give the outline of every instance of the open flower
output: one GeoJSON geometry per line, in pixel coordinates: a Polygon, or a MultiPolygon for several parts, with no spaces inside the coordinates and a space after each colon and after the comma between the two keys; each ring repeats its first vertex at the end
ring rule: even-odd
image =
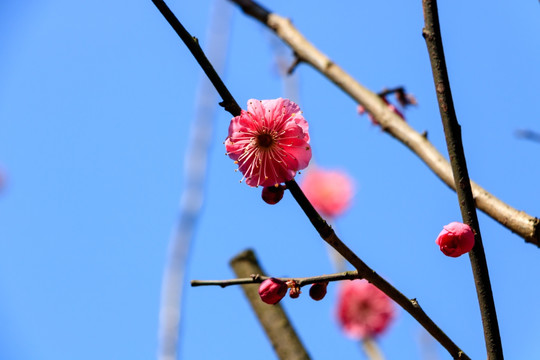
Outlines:
{"type": "Polygon", "coordinates": [[[338,296],[337,311],[337,319],[346,334],[350,337],[356,339],[372,338],[386,330],[389,325],[395,316],[395,310],[391,299],[379,289],[365,280],[354,280],[343,283],[338,296]]]}
{"type": "Polygon", "coordinates": [[[225,142],[227,155],[239,165],[238,169],[242,172],[247,184],[254,187],[259,186],[273,186],[293,179],[297,171],[306,168],[312,156],[309,143],[308,124],[302,115],[298,105],[287,99],[278,98],[274,100],[263,100],[249,99],[247,111],[242,110],[241,115],[233,118],[230,123],[228,136],[225,142]]]}
{"type": "Polygon", "coordinates": [[[451,222],[451,223],[443,227],[443,229],[439,234],[436,240],[436,244],[440,246],[440,250],[446,255],[452,257],[458,257],[470,251],[474,246],[475,241],[473,232],[469,225],[458,222],[451,222]]]}
{"type": "Polygon", "coordinates": [[[335,217],[341,214],[349,208],[354,192],[354,187],[351,179],[345,172],[334,170],[325,170],[317,168],[312,169],[310,168],[305,174],[302,182],[301,187],[307,197],[318,212],[327,217],[335,217]]]}

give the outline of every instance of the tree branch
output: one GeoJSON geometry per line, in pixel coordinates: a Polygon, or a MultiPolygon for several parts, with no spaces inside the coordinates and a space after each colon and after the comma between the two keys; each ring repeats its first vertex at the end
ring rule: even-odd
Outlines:
{"type": "Polygon", "coordinates": [[[213,67],[200,46],[196,37],[191,36],[181,23],[172,12],[163,0],[151,0],[178,35],[190,51],[224,101],[219,104],[222,106],[230,113],[234,116],[240,115],[241,109],[213,67]]]}
{"type": "MultiPolygon", "coordinates": [[[[267,10],[251,0],[230,0],[240,6],[245,13],[255,18],[273,30],[294,52],[301,61],[309,64],[334,83],[369,112],[381,126],[383,130],[401,142],[417,155],[440,179],[452,189],[455,190],[455,185],[450,164],[441,154],[424,136],[413,129],[388,107],[377,94],[364,87],[310,43],[292,24],[289,20],[267,10]]],[[[519,235],[527,242],[540,247],[540,219],[529,215],[510,206],[488,192],[477,184],[471,181],[471,185],[476,207],[513,232],[519,235]]]]}
{"type": "Polygon", "coordinates": [[[475,234],[475,245],[469,253],[481,312],[488,358],[492,360],[503,359],[503,353],[496,312],[482,240],[463,147],[461,135],[461,129],[456,116],[445,59],[438,16],[437,0],[423,0],[425,25],[423,33],[428,49],[439,107],[447,144],[448,151],[454,176],[461,213],[464,222],[471,226],[475,234]]]}
{"type": "MultiPolygon", "coordinates": [[[[290,322],[285,312],[280,304],[270,306],[261,300],[256,287],[246,285],[242,285],[243,290],[273,346],[279,358],[283,360],[309,360],[310,358],[290,322]]],[[[252,250],[248,250],[239,254],[232,259],[230,263],[231,266],[238,277],[245,277],[251,274],[264,274],[252,250]]]]}
{"type": "Polygon", "coordinates": [[[318,213],[306,197],[294,179],[286,182],[287,188],[291,193],[318,232],[322,239],[342,255],[357,271],[360,276],[367,280],[382,291],[404,309],[424,327],[455,359],[468,359],[470,358],[445,334],[422,309],[415,299],[410,299],[400,292],[368,266],[349,248],[344,244],[334,231],[318,213]]]}
{"type": "MultiPolygon", "coordinates": [[[[349,271],[340,273],[310,277],[296,278],[286,278],[278,277],[276,278],[284,282],[291,281],[295,281],[298,287],[316,283],[360,279],[360,277],[357,271],[349,271]]],[[[225,280],[191,280],[191,287],[202,286],[216,285],[222,288],[233,285],[256,284],[260,284],[265,280],[271,278],[270,276],[264,276],[258,273],[254,274],[251,274],[250,277],[225,280]]]]}

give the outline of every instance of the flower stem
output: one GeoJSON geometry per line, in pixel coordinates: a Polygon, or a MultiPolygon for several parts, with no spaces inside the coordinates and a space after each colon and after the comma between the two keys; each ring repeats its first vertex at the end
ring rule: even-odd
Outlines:
{"type": "Polygon", "coordinates": [[[471,227],[475,234],[475,244],[469,255],[473,271],[483,324],[487,353],[490,360],[503,359],[502,346],[487,264],[481,237],[474,198],[472,192],[461,136],[461,128],[457,120],[447,72],[438,16],[437,4],[436,0],[423,0],[425,25],[423,33],[429,53],[442,122],[444,129],[451,166],[463,221],[471,227]]]}

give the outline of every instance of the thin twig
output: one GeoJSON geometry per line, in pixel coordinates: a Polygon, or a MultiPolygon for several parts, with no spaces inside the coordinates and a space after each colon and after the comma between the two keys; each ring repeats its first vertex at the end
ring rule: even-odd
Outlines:
{"type": "MultiPolygon", "coordinates": [[[[300,278],[282,277],[273,277],[285,282],[290,281],[295,281],[299,288],[300,287],[311,284],[337,281],[359,279],[361,278],[357,271],[349,271],[345,272],[334,274],[300,278]]],[[[265,280],[271,278],[270,276],[265,276],[258,274],[254,274],[250,276],[251,277],[223,280],[191,280],[191,287],[202,286],[219,286],[223,288],[232,285],[255,284],[261,283],[265,280]]]]}
{"type": "Polygon", "coordinates": [[[240,115],[241,109],[213,67],[200,46],[197,38],[192,36],[188,32],[166,4],[161,0],[151,0],[182,40],[186,46],[190,51],[218,92],[224,101],[219,104],[222,106],[230,113],[234,116],[240,115]]]}
{"type": "MultiPolygon", "coordinates": [[[[452,189],[455,190],[455,185],[450,164],[434,146],[424,136],[413,129],[388,107],[377,94],[369,90],[363,86],[316,48],[295,28],[289,20],[265,9],[258,4],[250,0],[231,0],[240,6],[245,13],[255,18],[274,31],[294,52],[303,62],[309,64],[334,83],[369,112],[385,131],[401,142],[417,155],[440,179],[452,189]]],[[[471,181],[472,191],[478,208],[510,230],[520,236],[527,242],[540,247],[540,219],[529,215],[510,206],[488,192],[477,184],[471,181]]]]}
{"type": "MultiPolygon", "coordinates": [[[[242,287],[246,296],[271,342],[279,358],[283,360],[309,360],[310,357],[280,304],[270,306],[261,300],[256,287],[244,285],[242,287]]],[[[253,251],[251,250],[246,250],[233,258],[229,263],[237,276],[244,277],[254,273],[259,274],[264,274],[253,251]]]]}
{"type": "MultiPolygon", "coordinates": [[[[470,359],[425,313],[419,305],[416,299],[409,299],[371,269],[351,250],[343,243],[328,224],[320,216],[306,197],[294,179],[286,183],[288,188],[311,222],[322,238],[356,268],[359,275],[367,280],[382,291],[416,319],[455,359],[470,359]]],[[[212,67],[204,54],[201,50],[192,53],[200,64],[205,64],[210,65],[202,68],[213,83],[224,84],[215,71],[208,71],[212,67]],[[216,76],[218,79],[211,78],[216,76]],[[201,59],[197,58],[202,55],[201,59]]],[[[177,32],[187,32],[162,1],[152,0],[155,3],[159,3],[167,9],[162,10],[163,15],[168,14],[169,18],[168,20],[172,27],[179,26],[177,32]]],[[[188,43],[194,41],[193,38],[186,37],[188,43]]],[[[236,113],[230,110],[227,110],[233,115],[238,115],[240,110],[236,113]]],[[[236,102],[227,90],[231,100],[236,104],[236,102]]],[[[237,276],[246,276],[256,272],[252,272],[237,276]]],[[[377,94],[373,94],[375,97],[380,99],[377,94]]],[[[385,108],[386,104],[382,103],[385,108]]]]}
{"type": "Polygon", "coordinates": [[[488,359],[493,360],[503,359],[502,346],[496,312],[482,240],[473,196],[468,173],[461,135],[461,129],[456,116],[445,59],[438,16],[437,0],[423,0],[425,26],[423,32],[429,54],[441,117],[444,129],[449,156],[455,180],[459,204],[463,220],[472,228],[475,234],[475,245],[469,253],[481,312],[488,359]]]}

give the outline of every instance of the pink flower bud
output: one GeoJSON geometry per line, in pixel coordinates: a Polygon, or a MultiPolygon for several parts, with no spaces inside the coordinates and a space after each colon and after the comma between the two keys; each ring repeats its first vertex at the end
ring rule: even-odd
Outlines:
{"type": "Polygon", "coordinates": [[[278,185],[276,188],[276,186],[264,187],[262,191],[262,199],[267,203],[273,205],[279,202],[283,197],[286,186],[282,185],[278,185]]]}
{"type": "Polygon", "coordinates": [[[325,282],[321,283],[316,283],[311,286],[309,293],[310,297],[314,300],[318,301],[322,300],[325,296],[327,292],[327,290],[328,282],[325,282]]]}
{"type": "Polygon", "coordinates": [[[469,225],[457,222],[453,222],[443,227],[443,229],[439,234],[436,240],[436,244],[440,246],[440,250],[446,255],[452,257],[458,257],[472,250],[475,242],[473,232],[469,225]]]}
{"type": "Polygon", "coordinates": [[[264,280],[261,284],[258,291],[262,301],[268,304],[275,305],[286,295],[288,287],[286,283],[278,279],[274,278],[269,278],[271,279],[264,280]]]}

